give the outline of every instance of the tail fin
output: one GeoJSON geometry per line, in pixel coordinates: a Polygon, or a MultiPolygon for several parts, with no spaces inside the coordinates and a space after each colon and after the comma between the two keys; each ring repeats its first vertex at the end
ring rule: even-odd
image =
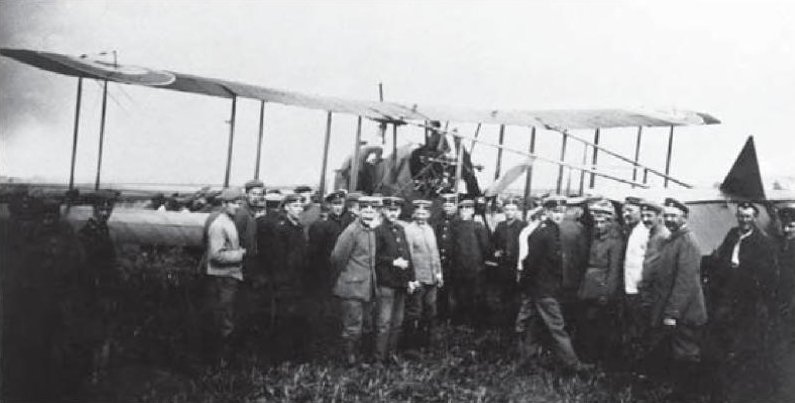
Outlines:
{"type": "Polygon", "coordinates": [[[758,200],[765,199],[765,194],[753,138],[753,135],[749,137],[740,153],[719,189],[729,195],[758,200]]]}

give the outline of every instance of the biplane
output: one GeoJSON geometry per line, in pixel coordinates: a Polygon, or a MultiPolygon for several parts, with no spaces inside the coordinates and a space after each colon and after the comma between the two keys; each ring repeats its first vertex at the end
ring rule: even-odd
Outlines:
{"type": "MultiPolygon", "coordinates": [[[[556,193],[563,193],[564,170],[580,172],[579,195],[593,190],[596,177],[624,186],[624,191],[642,192],[650,188],[649,176],[662,178],[664,188],[674,185],[684,190],[692,189],[691,185],[670,175],[672,147],[675,127],[719,124],[719,120],[709,114],[685,110],[644,110],[614,109],[566,110],[490,110],[349,99],[312,95],[226,80],[110,62],[89,57],[22,49],[0,49],[1,55],[46,71],[76,78],[77,87],[70,173],[68,189],[73,189],[81,109],[82,86],[85,80],[97,80],[103,84],[98,161],[94,189],[101,188],[102,151],[107,105],[107,87],[109,82],[230,99],[229,141],[222,187],[229,187],[235,131],[237,98],[260,100],[260,116],[254,177],[259,177],[263,135],[263,115],[266,102],[323,111],[326,118],[325,132],[318,136],[318,145],[322,144],[323,154],[318,184],[319,195],[323,195],[327,188],[328,157],[333,115],[339,113],[358,117],[355,144],[352,155],[335,180],[336,187],[414,198],[429,197],[448,191],[458,192],[462,183],[470,195],[496,195],[521,176],[525,176],[524,195],[528,199],[532,194],[533,166],[538,163],[551,164],[558,167],[556,193]],[[643,129],[654,127],[668,128],[668,143],[665,167],[658,170],[639,161],[643,129]],[[497,149],[495,182],[483,192],[474,174],[477,167],[469,153],[476,143],[497,149]],[[601,131],[612,128],[637,128],[634,158],[622,155],[599,144],[601,131]],[[362,118],[379,123],[384,144],[388,127],[392,128],[391,151],[385,146],[361,147],[362,118]],[[559,158],[541,155],[535,151],[536,138],[541,132],[558,134],[562,140],[559,158]],[[509,125],[527,129],[530,144],[526,150],[506,146],[503,142],[505,130],[509,125]],[[610,155],[632,168],[632,177],[624,177],[599,168],[598,159],[600,154],[610,155]],[[399,128],[407,126],[425,130],[425,144],[398,146],[399,128]],[[584,157],[581,165],[566,162],[567,143],[576,141],[591,151],[589,164],[584,157]],[[478,124],[474,136],[465,135],[436,122],[454,122],[478,124]],[[525,162],[501,173],[502,156],[505,151],[525,157],[525,162]],[[486,125],[498,125],[500,135],[497,143],[478,138],[480,128],[486,125]],[[580,132],[593,133],[593,140],[586,139],[580,132]]],[[[109,223],[117,241],[178,245],[199,245],[206,214],[157,212],[138,208],[119,208],[109,223]]],[[[72,208],[69,215],[78,222],[88,216],[88,209],[72,208]]],[[[735,195],[723,192],[709,200],[724,202],[735,195]]],[[[685,199],[698,204],[698,199],[685,199]]]]}

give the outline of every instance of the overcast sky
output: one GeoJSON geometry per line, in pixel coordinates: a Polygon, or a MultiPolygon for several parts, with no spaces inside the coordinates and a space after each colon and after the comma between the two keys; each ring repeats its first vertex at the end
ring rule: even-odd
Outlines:
{"type": "MultiPolygon", "coordinates": [[[[233,80],[315,94],[377,100],[377,82],[384,82],[386,99],[400,102],[492,108],[549,109],[630,107],[679,108],[707,112],[724,121],[722,125],[676,129],[672,174],[686,181],[707,184],[721,181],[748,135],[754,134],[765,175],[792,175],[795,170],[789,120],[795,115],[795,6],[782,3],[709,1],[663,2],[616,1],[479,3],[475,2],[190,2],[120,1],[0,1],[0,46],[80,54],[117,50],[119,62],[233,80]]],[[[111,83],[102,180],[113,182],[221,184],[224,173],[230,100],[111,83]]],[[[0,60],[0,175],[68,180],[77,80],[33,68],[6,58],[0,60]]],[[[326,113],[273,105],[266,106],[262,176],[268,184],[318,184],[326,113]]],[[[85,82],[76,180],[93,182],[96,165],[101,87],[97,82],[85,82]]],[[[239,184],[253,176],[259,102],[239,101],[232,181],[239,184]]],[[[354,145],[355,118],[341,115],[334,118],[330,167],[339,166],[354,145]]],[[[647,130],[640,159],[663,169],[667,128],[647,130]]],[[[603,131],[604,146],[631,155],[634,151],[635,129],[603,131]]],[[[494,151],[478,145],[472,159],[488,167],[480,176],[486,186],[493,177],[494,151]]],[[[539,133],[538,151],[557,157],[561,136],[553,132],[539,133]]],[[[508,127],[507,143],[525,150],[529,140],[528,128],[508,127]]],[[[554,184],[555,168],[538,169],[537,184],[554,184]]],[[[580,163],[583,148],[571,146],[567,161],[580,163]]],[[[401,142],[420,140],[416,131],[401,130],[401,142]]],[[[494,142],[498,127],[484,127],[481,136],[494,142]]],[[[364,136],[375,142],[376,126],[368,123],[364,136]]],[[[451,122],[463,132],[471,134],[475,127],[451,122]]],[[[511,156],[503,166],[520,160],[511,156]]],[[[582,137],[591,138],[592,132],[579,132],[582,137]]]]}

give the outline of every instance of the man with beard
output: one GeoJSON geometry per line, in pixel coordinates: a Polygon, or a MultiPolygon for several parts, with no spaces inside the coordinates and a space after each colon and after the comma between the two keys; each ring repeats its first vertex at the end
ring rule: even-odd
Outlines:
{"type": "Polygon", "coordinates": [[[662,250],[659,263],[648,279],[648,287],[652,302],[650,322],[654,330],[652,344],[669,351],[670,357],[663,357],[670,362],[669,368],[673,374],[677,394],[687,394],[694,391],[694,382],[698,380],[698,367],[701,360],[701,337],[702,329],[707,320],[707,314],[701,280],[701,253],[694,234],[687,225],[689,209],[686,205],[672,198],[666,198],[664,205],[663,216],[665,225],[671,233],[662,250]]]}
{"type": "Polygon", "coordinates": [[[566,198],[554,196],[546,199],[543,204],[546,218],[529,236],[527,254],[522,263],[521,283],[522,291],[522,301],[516,321],[516,331],[519,341],[520,360],[527,361],[537,357],[543,332],[548,333],[551,337],[557,357],[567,369],[577,372],[587,371],[592,367],[581,362],[574,350],[568,333],[565,328],[565,323],[558,298],[560,293],[563,267],[559,226],[566,213],[566,198]]]}
{"type": "Polygon", "coordinates": [[[360,210],[358,219],[351,224],[341,233],[331,254],[331,260],[337,275],[333,293],[340,300],[342,316],[342,339],[344,343],[344,353],[345,361],[349,366],[358,363],[357,350],[359,349],[364,326],[375,291],[376,284],[375,279],[376,243],[375,238],[374,221],[382,200],[372,197],[361,197],[358,201],[360,210]]]}
{"type": "Polygon", "coordinates": [[[709,347],[714,356],[717,381],[715,393],[723,394],[733,381],[730,377],[743,366],[752,364],[755,358],[762,356],[768,320],[776,313],[775,294],[777,287],[777,272],[775,260],[775,252],[771,241],[755,223],[759,212],[757,206],[749,202],[741,202],[737,204],[736,217],[738,225],[730,230],[719,247],[713,254],[713,261],[708,273],[710,310],[709,339],[709,347]]]}

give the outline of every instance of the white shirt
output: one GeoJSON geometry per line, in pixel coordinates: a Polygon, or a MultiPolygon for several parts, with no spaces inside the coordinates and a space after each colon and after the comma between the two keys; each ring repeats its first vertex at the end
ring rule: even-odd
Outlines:
{"type": "Polygon", "coordinates": [[[635,225],[631,232],[627,243],[624,266],[624,278],[625,292],[628,294],[638,294],[638,285],[642,279],[643,266],[649,235],[649,230],[641,221],[635,225]]]}
{"type": "Polygon", "coordinates": [[[528,238],[539,225],[541,222],[541,220],[533,220],[528,223],[528,225],[523,228],[519,235],[519,253],[517,265],[517,270],[522,271],[523,269],[523,261],[528,254],[528,238]]]}
{"type": "Polygon", "coordinates": [[[751,230],[744,234],[741,234],[733,249],[731,259],[732,267],[738,267],[740,263],[739,258],[739,251],[742,240],[746,238],[752,234],[754,230],[751,230]]]}

